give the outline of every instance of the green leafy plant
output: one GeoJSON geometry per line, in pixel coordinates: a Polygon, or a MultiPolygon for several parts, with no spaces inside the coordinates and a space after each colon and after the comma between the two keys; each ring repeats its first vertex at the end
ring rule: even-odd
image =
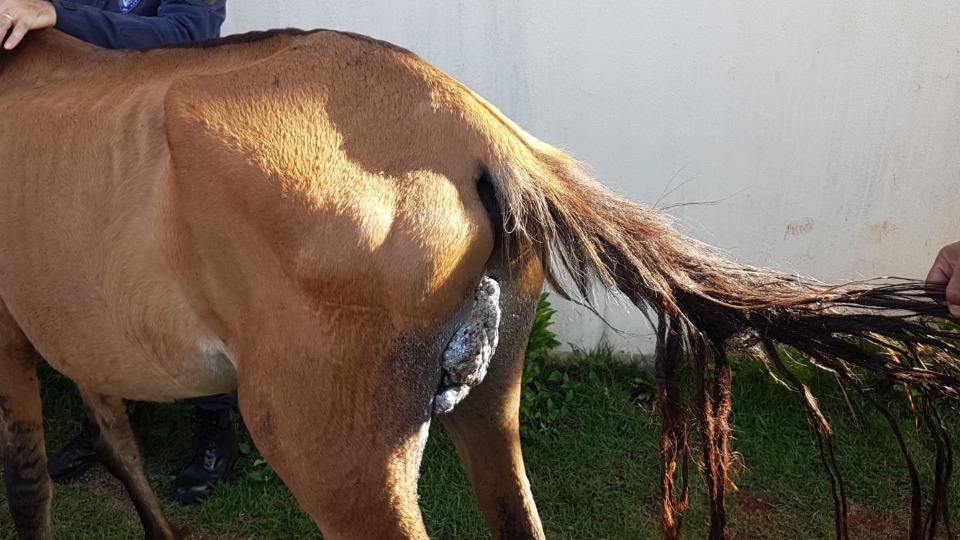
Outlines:
{"type": "Polygon", "coordinates": [[[638,371],[638,374],[628,379],[628,386],[631,395],[636,402],[644,406],[654,406],[657,395],[657,391],[655,375],[654,371],[652,367],[647,367],[638,371]]]}
{"type": "Polygon", "coordinates": [[[526,349],[526,357],[527,363],[538,360],[542,360],[548,357],[551,351],[560,345],[556,335],[551,329],[553,316],[556,312],[548,301],[548,293],[544,292],[539,299],[526,349]]]}
{"type": "Polygon", "coordinates": [[[238,468],[244,473],[247,478],[257,482],[266,482],[277,475],[266,461],[253,446],[246,441],[242,441],[239,445],[239,450],[241,457],[241,462],[238,468]]]}
{"type": "Polygon", "coordinates": [[[558,421],[568,413],[567,403],[572,400],[578,384],[566,371],[555,367],[546,368],[546,362],[550,357],[551,351],[560,345],[555,333],[551,330],[552,317],[556,312],[549,303],[547,293],[543,293],[539,300],[527,347],[522,382],[522,389],[520,409],[521,433],[526,436],[547,435],[554,432],[558,421]]]}

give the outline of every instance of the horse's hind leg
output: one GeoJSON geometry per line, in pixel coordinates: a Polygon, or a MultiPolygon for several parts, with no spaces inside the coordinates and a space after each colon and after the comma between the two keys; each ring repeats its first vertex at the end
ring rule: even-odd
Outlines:
{"type": "Polygon", "coordinates": [[[42,424],[41,402],[36,371],[37,355],[33,347],[12,318],[2,301],[0,301],[0,453],[7,498],[19,540],[39,540],[52,538],[50,515],[50,503],[52,495],[52,484],[47,473],[42,424]]]}
{"type": "Polygon", "coordinates": [[[81,393],[92,423],[99,429],[97,444],[98,458],[116,478],[122,482],[133,502],[143,525],[146,540],[169,540],[179,538],[163,514],[157,499],[145,475],[142,455],[132,432],[123,399],[86,392],[81,386],[81,393]]]}
{"type": "Polygon", "coordinates": [[[311,517],[317,522],[326,538],[427,539],[417,500],[418,470],[431,416],[431,403],[440,381],[439,362],[424,359],[438,358],[443,346],[420,339],[384,337],[389,331],[383,312],[349,312],[345,310],[296,330],[291,319],[263,322],[257,341],[239,355],[239,406],[255,444],[311,517]]]}
{"type": "Polygon", "coordinates": [[[438,416],[452,436],[480,507],[495,539],[543,539],[544,534],[525,472],[520,445],[518,414],[524,354],[532,320],[543,281],[533,270],[523,273],[521,281],[502,280],[501,297],[502,315],[499,336],[500,341],[483,382],[471,390],[470,394],[450,412],[438,416]]]}

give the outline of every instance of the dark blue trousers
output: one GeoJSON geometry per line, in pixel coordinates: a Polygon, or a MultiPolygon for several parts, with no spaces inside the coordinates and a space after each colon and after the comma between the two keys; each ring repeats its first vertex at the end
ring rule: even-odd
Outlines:
{"type": "Polygon", "coordinates": [[[237,403],[237,395],[235,391],[230,393],[219,394],[189,399],[190,403],[200,410],[207,411],[221,411],[228,410],[237,403]]]}

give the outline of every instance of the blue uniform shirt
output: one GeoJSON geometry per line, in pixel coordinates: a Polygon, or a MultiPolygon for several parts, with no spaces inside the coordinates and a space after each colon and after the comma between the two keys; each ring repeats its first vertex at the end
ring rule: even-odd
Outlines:
{"type": "Polygon", "coordinates": [[[51,0],[56,10],[57,18],[55,28],[84,41],[106,48],[143,48],[219,37],[220,29],[225,17],[225,0],[51,0]]]}

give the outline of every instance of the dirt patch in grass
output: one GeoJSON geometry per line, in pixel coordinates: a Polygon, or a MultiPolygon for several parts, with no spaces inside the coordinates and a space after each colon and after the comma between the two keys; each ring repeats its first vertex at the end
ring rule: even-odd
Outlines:
{"type": "Polygon", "coordinates": [[[189,531],[181,530],[180,532],[185,535],[183,540],[260,540],[260,537],[254,536],[244,536],[222,535],[218,535],[195,533],[189,533],[189,531]]]}
{"type": "MultiPolygon", "coordinates": [[[[98,464],[94,467],[81,478],[76,481],[74,485],[80,485],[100,492],[106,495],[105,504],[119,513],[129,516],[131,520],[139,525],[139,517],[133,504],[121,482],[110,474],[104,467],[98,464]]],[[[168,519],[175,530],[183,536],[184,540],[250,540],[254,537],[203,534],[192,531],[190,525],[181,519],[178,519],[167,514],[168,519]]],[[[162,496],[155,491],[158,497],[162,496]]]]}
{"type": "MultiPolygon", "coordinates": [[[[743,491],[731,495],[731,499],[740,515],[734,526],[737,530],[733,536],[739,540],[757,540],[769,538],[780,538],[790,536],[790,532],[783,530],[782,518],[777,515],[781,501],[774,492],[762,491],[743,491]]],[[[848,527],[851,538],[876,540],[897,539],[904,538],[908,531],[909,521],[907,517],[894,512],[884,511],[850,501],[848,509],[848,527]]]]}
{"type": "Polygon", "coordinates": [[[780,503],[780,499],[775,493],[764,490],[741,490],[729,493],[728,499],[732,504],[734,512],[739,515],[732,518],[733,538],[740,540],[760,540],[775,537],[770,535],[776,530],[776,521],[772,514],[780,503]]]}
{"type": "Polygon", "coordinates": [[[130,511],[135,514],[135,510],[121,482],[110,474],[102,465],[97,464],[80,479],[75,482],[81,484],[96,488],[108,494],[113,498],[121,502],[121,506],[128,507],[130,511]]]}
{"type": "Polygon", "coordinates": [[[848,519],[849,531],[854,538],[905,538],[909,531],[909,518],[905,516],[899,516],[889,512],[883,512],[876,509],[851,502],[848,512],[848,519]]]}
{"type": "Polygon", "coordinates": [[[774,493],[767,491],[752,491],[742,490],[732,497],[738,506],[741,512],[748,515],[765,514],[769,512],[780,503],[780,499],[774,493]]]}

